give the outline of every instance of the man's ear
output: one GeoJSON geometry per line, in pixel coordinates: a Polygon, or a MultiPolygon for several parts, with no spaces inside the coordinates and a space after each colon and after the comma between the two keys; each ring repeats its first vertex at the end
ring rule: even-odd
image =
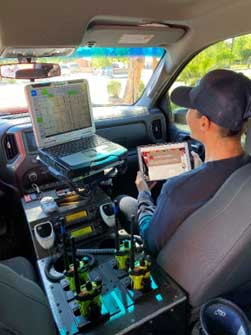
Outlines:
{"type": "Polygon", "coordinates": [[[200,130],[204,132],[205,132],[206,130],[207,132],[210,127],[211,122],[210,121],[207,116],[203,115],[202,116],[200,119],[200,130]]]}

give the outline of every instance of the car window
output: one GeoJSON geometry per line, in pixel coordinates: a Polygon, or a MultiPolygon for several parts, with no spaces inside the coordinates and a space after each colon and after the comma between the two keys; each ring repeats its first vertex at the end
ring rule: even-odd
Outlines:
{"type": "MultiPolygon", "coordinates": [[[[148,83],[157,65],[164,54],[164,49],[158,48],[87,48],[81,47],[76,50],[75,53],[67,57],[52,57],[36,59],[39,62],[49,62],[58,63],[61,68],[61,76],[39,81],[38,82],[51,80],[55,81],[59,80],[84,78],[88,80],[90,88],[90,93],[93,107],[94,106],[132,105],[139,99],[148,83]]],[[[26,107],[26,102],[24,94],[24,86],[30,81],[7,79],[0,80],[0,112],[6,112],[6,109],[13,107],[26,107]]],[[[11,59],[0,59],[0,64],[13,63],[18,61],[11,59]]]]}
{"type": "MultiPolygon", "coordinates": [[[[188,63],[171,87],[169,93],[170,94],[174,88],[183,85],[193,86],[197,84],[202,76],[203,76],[209,71],[217,68],[230,69],[239,72],[241,72],[248,77],[251,78],[251,35],[249,34],[225,40],[217,43],[209,47],[198,54],[188,63]]],[[[181,107],[174,105],[171,101],[171,105],[173,120],[178,128],[189,132],[189,128],[185,122],[185,111],[181,107]]]]}

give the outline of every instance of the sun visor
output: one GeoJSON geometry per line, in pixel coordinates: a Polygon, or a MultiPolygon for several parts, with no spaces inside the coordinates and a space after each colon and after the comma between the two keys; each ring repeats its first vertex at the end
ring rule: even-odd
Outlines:
{"type": "Polygon", "coordinates": [[[187,29],[184,27],[166,24],[157,24],[153,23],[133,25],[107,24],[96,24],[92,22],[88,27],[83,37],[82,45],[91,47],[93,46],[102,47],[106,46],[117,47],[132,47],[139,46],[144,47],[149,46],[165,46],[174,43],[183,37],[186,33],[187,29]]]}
{"type": "Polygon", "coordinates": [[[49,57],[47,56],[53,57],[51,56],[57,57],[69,55],[70,55],[76,50],[73,48],[4,48],[0,53],[1,57],[8,58],[10,58],[27,57],[35,58],[40,57],[49,57]]]}

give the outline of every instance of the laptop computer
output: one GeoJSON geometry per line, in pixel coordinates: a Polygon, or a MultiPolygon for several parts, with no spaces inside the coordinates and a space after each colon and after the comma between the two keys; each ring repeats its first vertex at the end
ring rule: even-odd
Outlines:
{"type": "Polygon", "coordinates": [[[40,160],[48,166],[61,171],[59,172],[68,177],[72,177],[86,174],[92,170],[100,170],[112,165],[121,163],[125,158],[127,153],[127,149],[95,134],[96,132],[89,91],[88,80],[82,79],[80,80],[75,80],[41,83],[33,83],[26,86],[25,91],[37,146],[40,160]]]}

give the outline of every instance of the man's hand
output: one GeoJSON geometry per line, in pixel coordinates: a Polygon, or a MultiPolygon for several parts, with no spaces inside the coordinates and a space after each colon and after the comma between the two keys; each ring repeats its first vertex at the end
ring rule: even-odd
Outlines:
{"type": "Polygon", "coordinates": [[[142,174],[140,170],[139,172],[138,170],[135,182],[138,192],[141,192],[146,191],[150,192],[153,187],[158,183],[156,182],[152,182],[148,187],[148,185],[144,179],[142,174]]]}
{"type": "Polygon", "coordinates": [[[150,190],[146,182],[143,177],[143,175],[140,170],[139,172],[138,170],[135,182],[138,192],[149,191],[150,191],[150,190]]]}

